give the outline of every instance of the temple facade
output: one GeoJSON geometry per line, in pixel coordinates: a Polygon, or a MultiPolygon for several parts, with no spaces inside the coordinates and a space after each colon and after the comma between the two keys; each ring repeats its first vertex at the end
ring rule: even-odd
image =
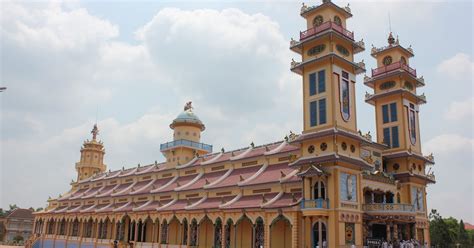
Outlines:
{"type": "Polygon", "coordinates": [[[366,93],[365,101],[375,107],[376,135],[364,134],[357,128],[355,76],[366,72],[364,62],[354,62],[354,55],[365,50],[364,40],[356,41],[345,21],[352,16],[349,6],[341,7],[327,0],[316,6],[302,6],[300,14],[307,22],[306,31],[300,32],[299,40],[291,40],[290,49],[301,56],[301,62],[292,60],[290,70],[302,76],[303,106],[302,134],[290,133],[278,142],[261,145],[251,144],[246,148],[213,152],[213,146],[201,142],[201,135],[205,128],[204,122],[199,119],[189,101],[182,111],[170,124],[174,139],[159,146],[166,161],[112,171],[106,169],[104,144],[98,140],[98,126],[93,127],[91,140],[85,141],[81,149],[80,161],[76,163],[77,179],[71,182],[71,190],[57,197],[48,199],[48,208],[35,214],[34,236],[28,245],[36,248],[123,247],[241,247],[249,248],[272,247],[360,247],[387,241],[397,244],[401,240],[416,239],[422,244],[429,244],[426,189],[428,184],[436,182],[430,167],[434,163],[432,155],[424,156],[421,151],[419,121],[419,105],[426,103],[425,95],[417,95],[417,89],[425,85],[423,77],[418,77],[409,60],[414,56],[412,48],[403,46],[389,33],[387,46],[371,48],[371,54],[377,62],[377,67],[364,77],[364,83],[373,93],[366,93]]]}

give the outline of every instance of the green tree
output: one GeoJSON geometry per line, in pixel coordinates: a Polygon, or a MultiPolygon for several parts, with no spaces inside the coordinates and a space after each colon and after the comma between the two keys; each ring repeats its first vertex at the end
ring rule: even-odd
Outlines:
{"type": "Polygon", "coordinates": [[[434,209],[433,208],[430,214],[429,213],[430,225],[430,236],[432,245],[436,247],[443,247],[441,248],[449,247],[450,244],[453,244],[454,240],[452,238],[448,229],[448,227],[449,227],[438,212],[434,209]]]}
{"type": "Polygon", "coordinates": [[[466,248],[470,246],[471,244],[470,240],[469,235],[465,229],[465,226],[463,221],[461,218],[459,225],[458,237],[458,241],[461,245],[462,247],[466,247],[466,248]]]}

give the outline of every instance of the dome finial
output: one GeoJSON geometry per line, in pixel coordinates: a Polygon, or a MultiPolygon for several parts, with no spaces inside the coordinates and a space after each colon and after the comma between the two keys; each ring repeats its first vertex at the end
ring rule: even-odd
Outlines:
{"type": "Polygon", "coordinates": [[[99,130],[97,126],[97,124],[94,124],[93,128],[91,132],[91,133],[93,136],[93,140],[96,140],[96,138],[99,132],[99,130]]]}
{"type": "Polygon", "coordinates": [[[192,105],[192,101],[190,101],[186,103],[184,107],[184,111],[192,110],[193,109],[192,105]]]}
{"type": "Polygon", "coordinates": [[[389,36],[387,40],[388,40],[389,45],[393,45],[395,42],[395,40],[392,34],[392,32],[390,32],[389,36]]]}

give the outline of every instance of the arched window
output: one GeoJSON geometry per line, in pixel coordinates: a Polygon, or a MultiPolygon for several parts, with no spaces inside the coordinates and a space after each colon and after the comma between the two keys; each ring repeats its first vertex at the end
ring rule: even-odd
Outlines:
{"type": "Polygon", "coordinates": [[[226,224],[225,227],[225,246],[226,248],[230,248],[231,242],[231,230],[233,223],[231,219],[229,219],[226,224]]]}
{"type": "Polygon", "coordinates": [[[184,245],[187,245],[188,233],[188,223],[186,217],[183,221],[183,240],[182,244],[184,245]]]}
{"type": "Polygon", "coordinates": [[[323,17],[320,15],[316,16],[313,20],[313,26],[317,27],[321,25],[323,22],[323,17]]]}
{"type": "Polygon", "coordinates": [[[256,221],[255,228],[255,247],[263,247],[264,245],[264,224],[262,218],[259,217],[256,221]]]}
{"type": "Polygon", "coordinates": [[[314,185],[314,199],[326,199],[326,193],[325,184],[324,182],[319,180],[314,185]]]}
{"type": "Polygon", "coordinates": [[[48,222],[48,234],[54,234],[54,227],[55,223],[54,220],[52,220],[48,222]]]}
{"type": "Polygon", "coordinates": [[[218,218],[215,223],[214,243],[214,247],[217,248],[221,248],[222,246],[222,222],[220,218],[218,218]]]}
{"type": "Polygon", "coordinates": [[[334,16],[334,23],[337,25],[341,26],[342,24],[341,18],[338,16],[334,16]]]}
{"type": "Polygon", "coordinates": [[[406,60],[404,56],[401,56],[400,63],[402,64],[406,64],[406,60]]]}
{"type": "Polygon", "coordinates": [[[325,222],[319,221],[313,224],[313,247],[328,247],[327,242],[327,230],[325,222]]]}
{"type": "Polygon", "coordinates": [[[390,56],[385,56],[383,59],[383,64],[386,66],[391,64],[392,62],[392,57],[390,56]]]}
{"type": "Polygon", "coordinates": [[[89,220],[86,225],[85,236],[85,237],[90,238],[92,234],[92,229],[93,223],[92,219],[89,219],[89,220]]]}
{"type": "Polygon", "coordinates": [[[76,218],[73,222],[72,229],[72,233],[71,235],[75,237],[78,236],[79,224],[78,218],[77,220],[76,218]]]}
{"type": "Polygon", "coordinates": [[[65,226],[66,224],[65,219],[62,219],[60,223],[59,231],[59,235],[65,235],[65,226]]]}
{"type": "Polygon", "coordinates": [[[191,230],[190,237],[190,246],[196,246],[197,244],[197,223],[196,219],[193,219],[190,226],[191,230]]]}
{"type": "Polygon", "coordinates": [[[168,224],[166,219],[165,219],[162,224],[161,240],[161,244],[167,244],[168,242],[167,243],[168,233],[168,224]]]}

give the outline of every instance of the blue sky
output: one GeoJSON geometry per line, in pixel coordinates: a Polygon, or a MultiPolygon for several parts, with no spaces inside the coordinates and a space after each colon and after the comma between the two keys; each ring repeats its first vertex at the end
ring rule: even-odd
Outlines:
{"type": "MultiPolygon", "coordinates": [[[[70,1],[63,3],[1,1],[1,83],[9,89],[0,95],[1,127],[0,207],[7,207],[10,202],[25,206],[45,206],[48,195],[55,196],[68,190],[69,183],[75,176],[74,163],[78,161],[80,145],[87,138],[97,115],[101,138],[106,146],[106,162],[109,168],[116,169],[160,161],[159,144],[172,139],[168,124],[181,110],[184,103],[191,99],[194,103],[196,112],[207,125],[202,141],[214,145],[215,150],[236,148],[280,140],[291,130],[300,132],[302,127],[301,98],[301,79],[289,71],[290,60],[299,56],[288,49],[290,37],[297,38],[306,23],[299,15],[300,2],[280,1],[251,1],[126,2],[70,1]]],[[[390,13],[392,30],[404,46],[412,45],[415,55],[410,64],[425,78],[426,86],[418,91],[426,94],[429,103],[420,107],[422,147],[426,153],[433,152],[437,163],[433,169],[439,182],[428,189],[428,206],[439,210],[442,215],[453,216],[474,223],[473,170],[473,26],[471,2],[383,1],[372,2],[350,1],[353,16],[348,23],[348,29],[353,30],[357,40],[364,39],[367,51],[356,56],[357,61],[364,60],[369,71],[376,64],[369,54],[371,45],[384,46],[389,30],[388,17],[390,13]]],[[[366,90],[359,75],[357,87],[358,129],[374,132],[374,112],[372,106],[362,101],[366,90]]],[[[347,1],[335,1],[344,7],[347,1]]],[[[320,3],[312,0],[308,5],[320,3]]]]}

